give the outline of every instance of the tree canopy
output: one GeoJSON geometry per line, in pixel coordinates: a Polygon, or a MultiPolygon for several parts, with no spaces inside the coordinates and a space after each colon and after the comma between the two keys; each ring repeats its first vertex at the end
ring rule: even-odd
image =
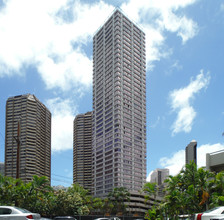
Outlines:
{"type": "MultiPolygon", "coordinates": [[[[163,216],[165,216],[176,219],[178,215],[185,214],[193,214],[207,210],[207,209],[222,205],[224,205],[224,171],[216,174],[205,169],[206,168],[201,168],[197,169],[197,167],[193,161],[188,164],[175,176],[170,176],[166,179],[165,184],[165,192],[166,194],[164,198],[161,202],[154,205],[154,207],[147,212],[146,217],[149,219],[159,219],[163,216]]],[[[144,187],[144,190],[146,194],[146,197],[155,195],[155,191],[156,187],[150,186],[146,183],[144,187]]]]}

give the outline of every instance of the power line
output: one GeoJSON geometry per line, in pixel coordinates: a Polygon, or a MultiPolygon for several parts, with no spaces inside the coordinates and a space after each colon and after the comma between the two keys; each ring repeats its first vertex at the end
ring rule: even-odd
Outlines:
{"type": "Polygon", "coordinates": [[[68,184],[72,184],[72,183],[64,180],[52,178],[51,180],[59,182],[67,183],[68,184]]]}
{"type": "Polygon", "coordinates": [[[68,177],[56,174],[53,173],[50,175],[60,177],[72,180],[73,178],[72,177],[68,177]]]}
{"type": "Polygon", "coordinates": [[[4,138],[1,132],[0,133],[0,134],[4,142],[4,138]]]}

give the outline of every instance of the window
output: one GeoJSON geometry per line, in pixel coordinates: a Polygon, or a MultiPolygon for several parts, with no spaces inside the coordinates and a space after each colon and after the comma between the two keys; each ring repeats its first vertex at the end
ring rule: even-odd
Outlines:
{"type": "Polygon", "coordinates": [[[7,215],[12,213],[12,210],[8,208],[0,208],[0,215],[7,215]]]}

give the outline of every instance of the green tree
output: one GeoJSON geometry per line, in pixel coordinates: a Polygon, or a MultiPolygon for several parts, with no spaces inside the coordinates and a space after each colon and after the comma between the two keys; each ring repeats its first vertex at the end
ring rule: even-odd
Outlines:
{"type": "Polygon", "coordinates": [[[210,176],[208,171],[203,168],[197,169],[197,167],[193,161],[186,165],[184,170],[183,168],[180,173],[173,177],[171,176],[167,181],[167,186],[166,188],[167,194],[165,197],[167,204],[169,204],[169,210],[171,210],[171,213],[177,215],[186,213],[191,214],[198,212],[206,208],[207,200],[205,199],[205,195],[209,196],[208,189],[209,185],[208,184],[208,180],[210,176]],[[173,195],[175,196],[173,200],[173,195]]]}
{"type": "Polygon", "coordinates": [[[114,202],[108,198],[105,198],[103,201],[103,210],[105,211],[102,213],[107,215],[112,213],[114,206],[114,202]]]}
{"type": "Polygon", "coordinates": [[[211,203],[210,205],[211,207],[222,206],[224,205],[224,171],[217,173],[211,181],[212,185],[211,190],[211,200],[210,198],[211,203]]]}
{"type": "Polygon", "coordinates": [[[15,205],[15,202],[18,198],[18,194],[19,192],[17,187],[24,183],[19,179],[15,179],[13,178],[0,175],[0,204],[3,205],[15,205]]]}
{"type": "Polygon", "coordinates": [[[147,201],[152,197],[154,197],[154,199],[156,198],[157,190],[157,185],[156,183],[152,183],[148,182],[144,184],[143,189],[142,191],[144,192],[146,201],[147,201]]]}
{"type": "Polygon", "coordinates": [[[101,213],[103,214],[104,201],[100,198],[92,198],[90,210],[91,214],[96,214],[96,215],[101,213]]]}
{"type": "Polygon", "coordinates": [[[82,187],[77,184],[73,184],[72,186],[67,189],[69,190],[60,190],[56,192],[55,191],[56,197],[56,199],[54,201],[54,209],[53,211],[54,215],[82,215],[89,214],[89,210],[87,202],[87,197],[86,199],[87,193],[89,191],[86,190],[82,187]]]}
{"type": "Polygon", "coordinates": [[[114,188],[108,195],[109,200],[113,202],[113,213],[126,213],[126,206],[125,202],[131,201],[130,200],[130,194],[128,190],[124,187],[120,187],[118,188],[114,188]]]}

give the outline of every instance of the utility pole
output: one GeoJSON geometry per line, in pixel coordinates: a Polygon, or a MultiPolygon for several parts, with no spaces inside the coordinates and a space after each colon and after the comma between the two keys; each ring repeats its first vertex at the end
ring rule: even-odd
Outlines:
{"type": "Polygon", "coordinates": [[[17,135],[18,136],[14,137],[17,143],[17,153],[16,168],[16,179],[19,179],[19,175],[20,161],[20,147],[21,143],[20,132],[20,120],[18,120],[17,131],[17,135]]]}

